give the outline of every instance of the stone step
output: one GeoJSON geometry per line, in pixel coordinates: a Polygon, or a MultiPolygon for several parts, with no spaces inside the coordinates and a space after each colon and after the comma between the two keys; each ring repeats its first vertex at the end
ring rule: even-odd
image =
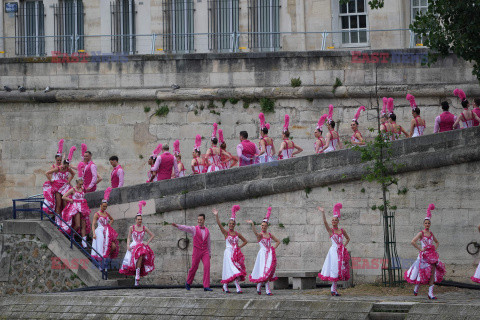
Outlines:
{"type": "Polygon", "coordinates": [[[402,320],[407,318],[408,312],[371,312],[368,316],[368,320],[402,320]]]}

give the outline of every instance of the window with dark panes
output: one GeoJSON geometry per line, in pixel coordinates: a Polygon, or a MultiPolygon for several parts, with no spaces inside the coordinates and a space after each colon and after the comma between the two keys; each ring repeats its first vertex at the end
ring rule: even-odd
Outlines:
{"type": "Polygon", "coordinates": [[[339,14],[341,23],[342,35],[342,44],[362,44],[368,42],[367,25],[367,13],[366,0],[350,0],[348,3],[342,4],[340,6],[339,14]]]}
{"type": "Polygon", "coordinates": [[[239,0],[209,0],[209,5],[208,9],[209,15],[209,49],[216,51],[228,51],[226,52],[236,51],[238,44],[239,20],[239,0]]]}
{"type": "Polygon", "coordinates": [[[111,14],[111,47],[112,53],[132,54],[136,54],[135,27],[135,0],[117,0],[110,3],[111,14]]]}

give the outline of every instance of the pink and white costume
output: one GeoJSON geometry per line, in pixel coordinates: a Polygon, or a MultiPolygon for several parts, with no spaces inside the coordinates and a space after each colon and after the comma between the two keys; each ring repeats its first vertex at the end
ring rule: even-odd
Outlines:
{"type": "Polygon", "coordinates": [[[463,112],[462,112],[460,116],[461,117],[462,125],[461,127],[464,128],[469,128],[474,126],[474,119],[476,118],[472,117],[472,119],[467,120],[463,112]]]}
{"type": "Polygon", "coordinates": [[[198,158],[193,159],[196,161],[196,165],[193,166],[193,174],[199,174],[204,173],[204,166],[200,164],[200,160],[199,162],[198,158]]]}
{"type": "Polygon", "coordinates": [[[347,281],[350,277],[350,270],[349,263],[350,257],[348,252],[346,248],[343,244],[344,237],[343,236],[343,229],[339,229],[341,230],[341,234],[336,234],[334,231],[330,238],[332,243],[332,245],[326,257],[321,271],[318,275],[323,281],[330,281],[334,282],[341,281],[347,281]]]}
{"type": "MultiPolygon", "coordinates": [[[[185,167],[181,161],[177,161],[177,169],[179,164],[180,164],[182,169],[179,169],[178,176],[177,176],[178,178],[187,176],[186,175],[186,172],[185,167]]],[[[177,140],[173,143],[174,151],[174,156],[180,156],[180,145],[179,140],[177,140]]]]}
{"type": "MultiPolygon", "coordinates": [[[[104,212],[97,212],[98,217],[97,222],[97,226],[94,232],[96,237],[92,242],[92,249],[91,253],[92,257],[98,260],[102,258],[115,258],[118,256],[119,250],[118,234],[113,228],[110,223],[109,214],[105,212],[105,216],[100,215],[104,212]],[[115,245],[115,250],[112,251],[111,248],[112,243],[116,244],[115,245]]],[[[105,189],[104,198],[101,203],[107,203],[109,199],[110,193],[112,189],[111,187],[105,189]]]]}
{"type": "MultiPolygon", "coordinates": [[[[265,145],[265,153],[260,156],[259,157],[259,163],[267,163],[273,161],[274,161],[274,157],[272,149],[273,147],[273,139],[270,138],[271,142],[269,143],[266,141],[265,136],[260,138],[260,142],[264,141],[265,145]]],[[[263,113],[259,113],[260,125],[260,129],[261,131],[266,128],[269,129],[270,125],[265,122],[265,117],[263,113]]],[[[260,143],[259,144],[259,149],[260,147],[260,143]]]]}
{"type": "Polygon", "coordinates": [[[200,262],[201,260],[204,268],[203,279],[203,288],[210,288],[210,266],[211,244],[209,229],[207,227],[193,226],[178,225],[177,228],[182,231],[189,233],[193,236],[193,246],[192,261],[192,265],[188,272],[187,280],[187,284],[191,285],[193,281],[200,262]]]}
{"type": "Polygon", "coordinates": [[[260,152],[260,151],[256,145],[252,142],[248,140],[244,140],[239,144],[237,146],[237,155],[239,159],[239,166],[245,166],[255,164],[257,163],[257,156],[260,152]]]}
{"type": "Polygon", "coordinates": [[[223,169],[223,166],[221,160],[221,155],[219,154],[214,154],[213,149],[214,148],[210,148],[210,153],[208,158],[209,164],[207,172],[212,172],[219,171],[223,169]]]}
{"type": "Polygon", "coordinates": [[[333,134],[337,132],[334,130],[330,130],[331,137],[329,141],[329,146],[324,150],[324,154],[325,153],[337,150],[338,149],[339,139],[338,132],[336,139],[333,134]]]}
{"type": "MultiPolygon", "coordinates": [[[[476,114],[479,118],[480,116],[480,108],[478,107],[474,107],[472,110],[472,112],[476,114]]],[[[473,121],[473,123],[474,121],[473,126],[479,126],[480,123],[474,118],[473,121]]]]}
{"type": "Polygon", "coordinates": [[[112,170],[111,175],[111,186],[112,188],[116,188],[123,187],[124,183],[124,171],[120,164],[118,165],[112,170]]]}
{"type": "Polygon", "coordinates": [[[291,141],[288,139],[283,139],[283,142],[285,142],[285,147],[280,155],[279,159],[288,159],[293,157],[293,153],[295,148],[294,148],[293,144],[292,146],[289,146],[288,142],[291,141]]]}
{"type": "Polygon", "coordinates": [[[424,134],[424,131],[426,127],[423,125],[419,125],[417,117],[414,118],[416,124],[414,128],[414,132],[412,136],[412,137],[416,137],[421,136],[424,134]]]}
{"type": "Polygon", "coordinates": [[[97,173],[97,168],[94,162],[92,161],[91,161],[85,166],[83,175],[84,179],[84,188],[86,193],[88,193],[96,191],[96,183],[98,178],[97,173]]]}
{"type": "Polygon", "coordinates": [[[125,275],[136,275],[136,264],[139,258],[143,255],[143,261],[142,265],[140,269],[140,276],[145,276],[151,272],[155,269],[154,262],[155,256],[149,245],[144,244],[143,242],[145,235],[145,226],[142,226],[142,230],[138,232],[135,228],[135,224],[131,227],[132,229],[132,241],[130,244],[130,251],[127,250],[122,263],[122,266],[119,272],[125,275]]]}
{"type": "Polygon", "coordinates": [[[72,226],[72,221],[74,216],[79,212],[82,220],[85,220],[86,230],[86,234],[90,233],[91,229],[91,225],[89,217],[91,212],[89,208],[86,200],[84,196],[85,194],[84,190],[80,191],[75,190],[72,196],[73,202],[68,202],[68,203],[62,212],[62,218],[67,224],[66,226],[62,221],[60,225],[62,230],[68,233],[71,232],[67,225],[72,226]]]}
{"type": "Polygon", "coordinates": [[[47,207],[47,205],[53,210],[55,211],[56,204],[55,193],[58,192],[63,195],[72,187],[68,182],[68,180],[70,175],[69,171],[62,171],[58,170],[60,171],[52,173],[52,181],[46,181],[43,185],[44,204],[43,208],[43,212],[51,214],[51,211],[47,207]]]}
{"type": "Polygon", "coordinates": [[[221,283],[227,284],[237,279],[244,282],[246,274],[245,262],[245,258],[238,245],[239,239],[238,235],[234,234],[230,234],[229,230],[226,239],[226,248],[224,252],[223,265],[222,274],[222,278],[221,283]]]}
{"type": "Polygon", "coordinates": [[[474,276],[471,277],[471,280],[475,282],[480,283],[480,262],[479,264],[474,275],[474,276]]]}
{"type": "Polygon", "coordinates": [[[274,281],[278,279],[275,274],[277,263],[276,255],[275,250],[271,243],[272,240],[270,232],[268,238],[264,237],[258,242],[260,247],[260,249],[257,255],[254,267],[251,274],[249,276],[249,281],[255,283],[262,283],[274,281]]]}

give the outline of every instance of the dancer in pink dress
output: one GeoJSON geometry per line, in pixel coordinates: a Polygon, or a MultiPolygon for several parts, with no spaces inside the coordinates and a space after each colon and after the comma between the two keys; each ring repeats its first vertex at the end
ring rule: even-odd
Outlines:
{"type": "Polygon", "coordinates": [[[155,256],[149,245],[149,243],[154,239],[154,234],[146,227],[142,223],[142,208],[146,205],[146,201],[139,201],[139,210],[136,216],[134,225],[129,228],[127,239],[127,251],[124,257],[119,273],[126,275],[135,275],[135,286],[139,286],[140,277],[144,277],[155,269],[154,262],[155,256]],[[147,233],[150,237],[146,243],[143,243],[145,235],[147,233]]]}
{"type": "Polygon", "coordinates": [[[206,165],[204,160],[201,156],[201,149],[200,151],[201,146],[201,142],[202,138],[201,135],[196,135],[195,143],[192,154],[193,160],[192,158],[191,165],[192,171],[194,175],[204,173],[206,169],[206,165]]]}
{"type": "MultiPolygon", "coordinates": [[[[474,112],[479,118],[480,116],[480,98],[475,98],[474,101],[474,106],[472,112],[474,112]]],[[[480,122],[475,119],[474,118],[474,122],[473,126],[479,126],[480,122]]]]}
{"type": "Polygon", "coordinates": [[[123,187],[124,183],[124,171],[122,167],[118,162],[119,160],[117,156],[110,156],[109,161],[113,169],[111,173],[111,186],[112,188],[116,188],[123,187]]]}
{"type": "Polygon", "coordinates": [[[190,290],[197,270],[201,260],[204,268],[203,283],[204,291],[213,291],[210,287],[210,270],[211,248],[211,242],[209,229],[205,225],[205,214],[199,214],[197,218],[197,226],[192,226],[178,225],[172,222],[172,226],[193,236],[193,242],[192,265],[188,272],[187,280],[185,284],[186,290],[190,290]]]}
{"type": "MultiPolygon", "coordinates": [[[[474,275],[474,276],[471,277],[471,280],[477,283],[480,283],[480,262],[479,264],[474,275]]],[[[480,231],[480,224],[478,227],[479,233],[480,231]]]]}
{"type": "Polygon", "coordinates": [[[91,253],[92,257],[98,260],[102,258],[108,258],[112,259],[118,257],[119,249],[118,234],[112,226],[114,220],[106,210],[108,206],[108,202],[112,188],[108,187],[104,193],[104,198],[101,203],[100,210],[94,214],[92,225],[92,249],[91,253]]]}
{"type": "Polygon", "coordinates": [[[234,167],[238,162],[238,158],[226,150],[226,143],[224,139],[223,132],[220,128],[218,131],[219,136],[220,148],[224,153],[221,154],[221,161],[224,169],[228,169],[234,167]]]}
{"type": "Polygon", "coordinates": [[[263,220],[261,226],[261,231],[259,234],[256,230],[254,222],[251,220],[247,220],[251,225],[260,247],[259,251],[257,255],[254,267],[249,277],[249,281],[257,284],[257,293],[261,295],[261,287],[264,283],[267,295],[272,295],[270,287],[270,282],[277,280],[275,273],[277,265],[276,250],[280,244],[280,241],[270,233],[267,232],[269,224],[268,224],[272,208],[268,207],[266,216],[263,220]],[[272,240],[276,242],[272,246],[272,240]]]}
{"type": "Polygon", "coordinates": [[[218,146],[217,148],[218,140],[216,136],[217,134],[217,123],[213,123],[213,130],[211,140],[211,147],[207,150],[206,157],[208,165],[208,169],[207,172],[211,172],[223,170],[224,166],[221,159],[222,155],[228,162],[230,156],[220,148],[218,146]]]}
{"type": "Polygon", "coordinates": [[[474,112],[470,110],[469,109],[469,102],[466,98],[466,95],[463,90],[456,88],[453,93],[461,100],[461,104],[464,110],[456,120],[454,124],[454,127],[458,126],[459,122],[462,121],[462,128],[466,128],[473,127],[474,125],[474,121],[480,122],[480,119],[478,115],[474,112]]]}
{"type": "Polygon", "coordinates": [[[242,292],[239,282],[245,280],[246,273],[245,262],[245,258],[241,250],[247,243],[247,241],[240,233],[235,231],[236,219],[236,212],[241,209],[239,205],[234,205],[232,208],[232,213],[228,225],[228,231],[223,227],[218,216],[218,212],[216,209],[212,209],[213,214],[215,215],[216,221],[226,241],[226,248],[224,252],[222,275],[223,291],[226,293],[231,293],[228,289],[228,283],[234,282],[238,294],[241,294],[242,292]],[[239,240],[242,240],[242,244],[239,244],[239,240]]]}
{"type": "Polygon", "coordinates": [[[85,249],[87,246],[87,242],[86,244],[87,236],[85,236],[91,232],[91,226],[89,216],[91,212],[85,199],[84,182],[82,174],[82,171],[79,171],[79,177],[76,181],[76,185],[63,195],[63,200],[67,201],[68,203],[62,212],[62,219],[66,222],[66,226],[62,221],[61,226],[63,232],[70,233],[70,229],[68,226],[72,227],[77,233],[81,234],[82,238],[82,245],[85,249]]]}
{"type": "Polygon", "coordinates": [[[341,296],[337,291],[337,281],[347,281],[350,277],[350,270],[349,263],[350,257],[346,245],[349,243],[350,239],[348,235],[344,229],[339,229],[338,226],[341,215],[340,211],[342,208],[342,203],[336,203],[333,209],[332,227],[330,227],[327,221],[323,207],[318,207],[318,209],[322,214],[324,224],[326,229],[329,234],[332,244],[326,257],[321,271],[318,275],[322,281],[332,281],[331,292],[331,296],[341,296]]]}
{"type": "Polygon", "coordinates": [[[44,213],[53,214],[48,207],[54,210],[59,216],[66,205],[65,201],[62,200],[62,197],[71,187],[70,183],[76,173],[69,167],[76,147],[72,145],[67,159],[63,161],[63,165],[57,166],[56,165],[50,170],[45,173],[48,180],[44,183],[43,187],[44,203],[43,209],[44,213]]]}
{"type": "Polygon", "coordinates": [[[314,150],[316,154],[324,153],[323,152],[323,147],[326,145],[325,140],[322,135],[323,134],[323,130],[322,128],[329,114],[325,114],[320,117],[315,130],[314,133],[316,140],[314,144],[314,150]]]}
{"type": "Polygon", "coordinates": [[[335,123],[333,119],[333,111],[334,107],[333,105],[329,105],[329,111],[326,124],[327,128],[329,131],[327,134],[325,141],[325,145],[321,150],[321,152],[327,153],[328,152],[335,151],[343,148],[338,132],[334,130],[335,128],[335,123]]]}
{"type": "Polygon", "coordinates": [[[406,98],[409,102],[412,109],[412,115],[414,119],[411,120],[410,134],[408,135],[411,137],[415,137],[422,136],[426,127],[425,120],[420,117],[420,110],[417,105],[415,101],[415,97],[411,94],[407,94],[406,98]]]}
{"type": "Polygon", "coordinates": [[[153,170],[156,160],[158,156],[162,150],[162,144],[160,143],[154,150],[150,156],[147,162],[150,167],[147,176],[147,183],[155,181],[157,172],[153,170]]]}
{"type": "Polygon", "coordinates": [[[353,119],[352,118],[351,128],[353,132],[353,134],[351,137],[351,141],[350,141],[352,145],[365,145],[365,141],[361,133],[358,129],[358,119],[360,115],[361,111],[366,111],[365,106],[362,106],[358,108],[356,113],[353,119]]]}
{"type": "Polygon", "coordinates": [[[248,131],[240,131],[239,136],[240,142],[237,146],[236,151],[237,149],[237,154],[239,161],[239,166],[245,166],[254,164],[258,163],[258,156],[260,151],[256,145],[252,142],[248,140],[248,131]]]}
{"type": "Polygon", "coordinates": [[[259,113],[260,125],[260,132],[261,138],[259,142],[259,147],[260,151],[259,156],[259,163],[267,163],[275,160],[274,158],[275,152],[276,154],[273,139],[268,136],[268,133],[270,125],[265,122],[265,117],[263,113],[259,113]]]}
{"type": "Polygon", "coordinates": [[[414,237],[411,243],[419,252],[418,258],[408,270],[404,274],[404,278],[407,282],[415,284],[414,293],[415,297],[418,293],[418,291],[421,284],[429,284],[429,288],[428,295],[429,299],[438,299],[433,295],[434,284],[442,281],[446,273],[445,264],[439,260],[439,256],[437,252],[439,242],[430,230],[431,222],[431,211],[435,209],[434,204],[430,204],[427,210],[427,214],[424,220],[424,229],[414,237]],[[421,248],[416,244],[419,240],[421,243],[421,248]]]}
{"type": "MultiPolygon", "coordinates": [[[[181,160],[180,145],[179,140],[177,140],[173,143],[174,151],[174,155],[177,162],[178,173],[178,177],[185,177],[186,175],[186,171],[184,166],[181,160]]],[[[172,178],[174,178],[174,174],[172,172],[172,178]]]]}
{"type": "Polygon", "coordinates": [[[284,124],[283,128],[282,137],[283,140],[279,149],[278,154],[278,160],[291,158],[293,157],[297,154],[303,151],[303,149],[297,145],[292,141],[289,139],[290,135],[290,133],[288,129],[289,125],[290,118],[288,114],[286,114],[284,120],[284,124]]]}

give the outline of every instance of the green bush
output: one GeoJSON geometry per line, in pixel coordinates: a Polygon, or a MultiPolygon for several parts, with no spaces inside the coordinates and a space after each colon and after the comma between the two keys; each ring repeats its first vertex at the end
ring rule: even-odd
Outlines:
{"type": "Polygon", "coordinates": [[[261,99],[260,100],[260,107],[262,112],[265,113],[271,113],[275,112],[274,109],[274,101],[271,99],[267,98],[263,98],[261,99]]]}
{"type": "Polygon", "coordinates": [[[292,78],[291,81],[291,86],[295,88],[296,87],[297,87],[301,86],[302,82],[300,79],[300,77],[296,78],[292,78]]]}

